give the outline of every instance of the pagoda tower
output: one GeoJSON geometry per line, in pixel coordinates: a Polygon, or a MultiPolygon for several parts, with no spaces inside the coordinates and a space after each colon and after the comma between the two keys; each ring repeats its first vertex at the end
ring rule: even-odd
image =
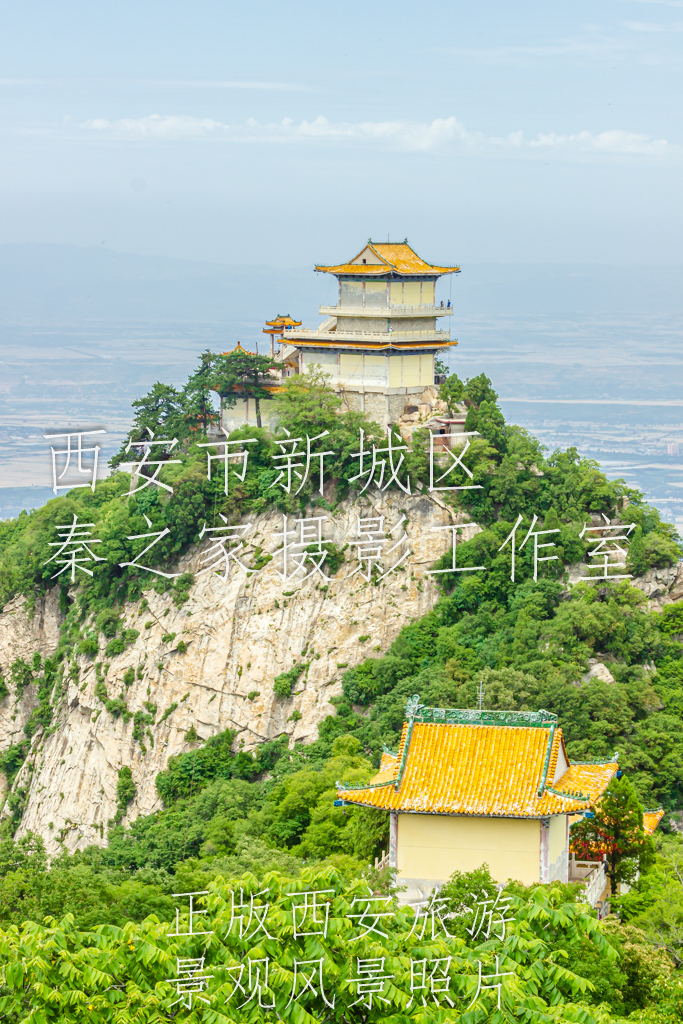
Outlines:
{"type": "Polygon", "coordinates": [[[331,266],[317,265],[315,271],[334,275],[338,281],[338,300],[336,305],[320,306],[319,313],[328,317],[315,331],[290,325],[283,334],[279,357],[286,375],[306,372],[309,366],[318,364],[330,375],[332,385],[342,394],[347,407],[365,411],[374,419],[386,424],[397,421],[406,405],[406,395],[416,396],[434,384],[434,358],[437,353],[457,344],[448,330],[437,329],[437,318],[452,315],[451,303],[436,305],[435,282],[442,275],[459,273],[460,267],[431,265],[416,254],[406,240],[401,243],[377,243],[370,240],[361,251],[346,263],[331,266]]]}

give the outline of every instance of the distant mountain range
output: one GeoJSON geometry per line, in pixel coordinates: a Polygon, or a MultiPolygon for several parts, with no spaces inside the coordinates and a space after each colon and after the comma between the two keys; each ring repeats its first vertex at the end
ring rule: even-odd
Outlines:
{"type": "MultiPolygon", "coordinates": [[[[119,252],[101,247],[37,244],[0,244],[0,316],[6,320],[90,319],[211,321],[255,323],[268,316],[287,312],[312,324],[318,316],[317,305],[334,299],[335,282],[324,275],[316,275],[311,266],[234,266],[190,260],[119,252]]],[[[552,314],[571,312],[683,312],[683,265],[510,264],[506,263],[464,264],[461,275],[441,282],[442,296],[451,295],[457,314],[527,313],[552,314]]]]}

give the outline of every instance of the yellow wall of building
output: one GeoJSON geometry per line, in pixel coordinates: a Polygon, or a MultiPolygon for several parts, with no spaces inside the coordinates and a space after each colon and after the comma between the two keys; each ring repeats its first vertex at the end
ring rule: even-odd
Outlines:
{"type": "Polygon", "coordinates": [[[390,287],[390,302],[392,306],[397,305],[403,305],[403,282],[399,281],[397,282],[391,282],[390,287]]]}
{"type": "Polygon", "coordinates": [[[423,305],[433,305],[435,301],[435,282],[431,281],[422,281],[421,300],[423,305]]]}
{"type": "Polygon", "coordinates": [[[549,880],[567,881],[568,850],[567,819],[564,814],[550,817],[549,836],[549,880]]]}
{"type": "Polygon", "coordinates": [[[387,303],[387,281],[367,281],[365,284],[365,306],[373,306],[386,307],[387,303]]]}
{"type": "Polygon", "coordinates": [[[341,289],[340,300],[342,305],[349,305],[358,307],[363,305],[363,282],[355,280],[345,281],[341,281],[341,289]]]}
{"type": "Polygon", "coordinates": [[[376,355],[366,354],[364,357],[364,376],[367,382],[386,385],[387,365],[387,357],[383,355],[376,355]]]}
{"type": "Polygon", "coordinates": [[[420,385],[421,381],[420,376],[420,355],[415,354],[411,355],[403,355],[402,385],[406,387],[420,385]]]}
{"type": "Polygon", "coordinates": [[[362,353],[351,353],[341,352],[339,358],[339,375],[341,380],[352,381],[361,381],[363,377],[363,357],[362,353]]]}
{"type": "Polygon", "coordinates": [[[389,357],[389,387],[402,387],[402,355],[394,355],[389,357]]]}
{"type": "Polygon", "coordinates": [[[404,281],[403,286],[403,303],[406,305],[420,305],[421,301],[421,282],[417,281],[404,281]]]}
{"type": "Polygon", "coordinates": [[[538,820],[526,819],[460,817],[430,814],[398,814],[398,861],[399,885],[402,880],[414,879],[434,884],[445,882],[455,870],[465,872],[473,870],[487,863],[494,879],[501,884],[512,878],[527,885],[539,881],[540,825],[538,820]]]}
{"type": "Polygon", "coordinates": [[[434,380],[434,355],[430,353],[420,355],[420,384],[425,385],[433,384],[434,380]]]}

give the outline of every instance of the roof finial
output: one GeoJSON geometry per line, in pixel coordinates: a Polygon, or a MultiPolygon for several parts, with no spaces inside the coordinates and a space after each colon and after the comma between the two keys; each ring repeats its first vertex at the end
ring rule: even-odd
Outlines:
{"type": "Polygon", "coordinates": [[[414,694],[407,702],[405,710],[407,718],[413,718],[417,712],[420,705],[420,697],[418,694],[414,694]]]}

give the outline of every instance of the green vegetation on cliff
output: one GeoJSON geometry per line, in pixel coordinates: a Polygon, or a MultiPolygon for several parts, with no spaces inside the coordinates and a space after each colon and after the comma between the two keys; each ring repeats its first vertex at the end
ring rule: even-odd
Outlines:
{"type": "MultiPolygon", "coordinates": [[[[0,854],[0,923],[3,927],[73,912],[78,928],[141,922],[151,913],[170,921],[174,892],[211,888],[214,879],[250,872],[261,880],[272,869],[295,879],[312,864],[329,866],[346,885],[363,872],[379,892],[388,884],[367,866],[387,845],[387,819],[381,812],[334,806],[335,783],[364,781],[376,767],[383,744],[396,745],[407,699],[416,692],[425,705],[472,707],[481,681],[488,709],[548,710],[558,714],[572,759],[609,758],[615,751],[642,804],[666,807],[665,831],[683,810],[683,602],[649,612],[642,592],[626,581],[569,584],[567,567],[586,558],[588,540],[580,534],[589,516],[601,514],[635,526],[628,562],[633,575],[674,565],[681,553],[673,528],[622,482],[608,481],[596,465],[571,450],[549,454],[525,430],[505,423],[489,381],[482,375],[464,383],[452,376],[442,388],[442,398],[468,407],[467,430],[478,430],[466,459],[479,490],[442,494],[483,529],[458,549],[458,566],[487,565],[486,573],[443,573],[441,598],[429,614],[405,628],[387,651],[344,672],[335,714],[322,723],[316,743],[289,750],[284,736],[249,753],[234,750],[233,733],[225,732],[173,759],[156,781],[164,809],[124,826],[119,823],[134,794],[134,780],[124,767],[119,774],[118,813],[108,830],[107,845],[59,857],[48,867],[40,841],[30,836],[15,842],[10,835],[21,819],[26,790],[12,790],[0,854]],[[518,554],[514,584],[510,578],[509,548],[500,548],[520,515],[555,531],[558,561],[546,563],[534,582],[531,545],[518,554]],[[588,672],[599,661],[610,674],[588,672]]],[[[327,509],[351,492],[360,427],[371,444],[382,432],[360,414],[340,411],[339,400],[317,371],[289,380],[277,401],[279,422],[295,436],[322,434],[335,455],[326,465],[331,483],[321,500],[309,485],[295,498],[272,486],[279,472],[271,457],[279,450],[268,431],[244,427],[230,438],[254,437],[244,482],[231,479],[227,498],[220,473],[208,482],[204,431],[212,418],[207,396],[218,368],[206,356],[182,393],[159,384],[137,404],[133,441],[159,420],[182,442],[162,476],[175,492],[163,497],[150,488],[128,498],[129,476],[119,470],[91,492],[80,489],[0,527],[0,604],[19,593],[32,600],[53,585],[50,558],[55,525],[78,518],[93,523],[102,562],[94,576],[61,596],[65,618],[60,646],[51,659],[2,665],[0,699],[32,687],[37,702],[23,741],[0,754],[0,767],[11,784],[37,730],[49,730],[67,676],[77,670],[71,653],[114,655],[145,636],[122,627],[122,604],[133,599],[145,608],[145,591],[154,585],[182,605],[193,582],[188,573],[172,584],[118,564],[134,557],[129,535],[147,531],[145,516],[171,533],[158,545],[159,563],[172,565],[197,537],[203,521],[215,525],[220,512],[232,522],[272,505],[292,513],[321,501],[327,509]]],[[[671,1014],[679,1013],[675,972],[683,960],[683,843],[675,834],[658,838],[658,854],[629,894],[615,898],[623,924],[609,924],[604,946],[583,932],[546,936],[555,958],[589,984],[563,988],[556,974],[552,999],[579,998],[616,1016],[651,1005],[654,991],[665,992],[671,1014]]],[[[428,480],[423,431],[417,430],[404,466],[415,492],[428,480]]],[[[106,665],[96,662],[97,697],[129,717],[124,697],[107,693],[106,665]]],[[[143,743],[157,709],[151,704],[136,722],[136,741],[143,743]]],[[[577,888],[557,887],[546,898],[573,906],[577,888]]],[[[286,697],[301,665],[274,681],[286,697]]],[[[513,886],[511,890],[524,905],[541,897],[513,886]]],[[[147,926],[127,925],[134,947],[147,926]]],[[[460,881],[450,883],[455,908],[460,881]]],[[[489,884],[484,876],[462,884],[489,884]]]]}

